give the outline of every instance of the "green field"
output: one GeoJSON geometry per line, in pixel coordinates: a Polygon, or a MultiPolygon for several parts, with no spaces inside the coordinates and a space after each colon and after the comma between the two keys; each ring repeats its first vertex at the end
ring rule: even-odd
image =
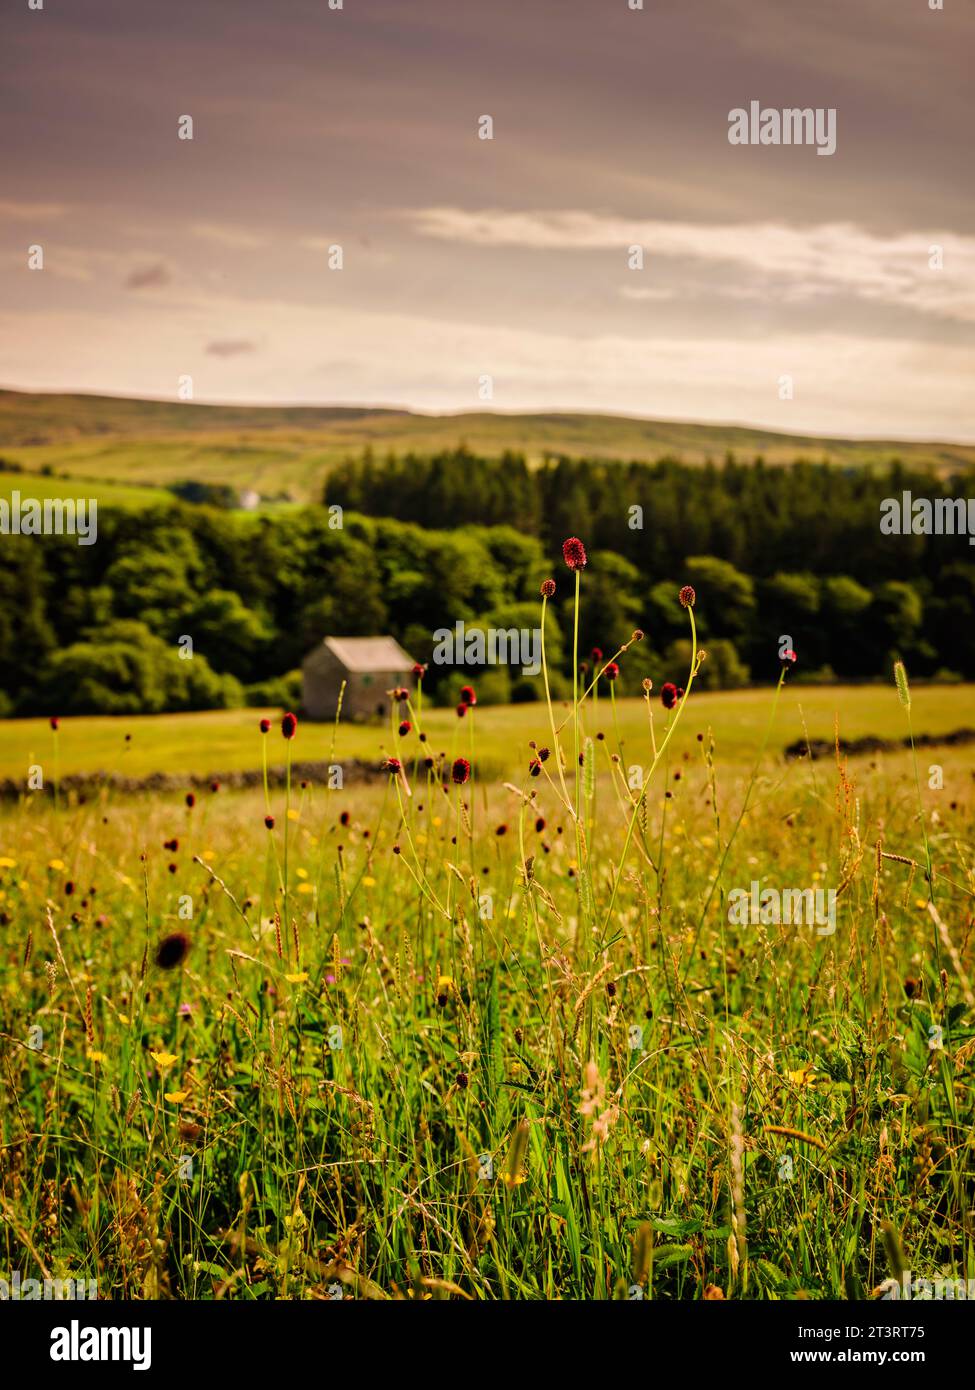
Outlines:
{"type": "Polygon", "coordinates": [[[853,467],[885,465],[896,456],[913,467],[930,467],[942,473],[967,470],[975,466],[975,447],[939,442],[833,439],[777,433],[735,425],[707,425],[566,412],[542,414],[481,412],[429,415],[409,411],[360,408],[218,406],[105,397],[0,391],[0,455],[33,471],[48,465],[61,472],[136,485],[157,485],[189,479],[253,489],[274,498],[287,493],[296,500],[317,499],[329,467],[372,446],[379,455],[388,451],[429,453],[466,443],[473,451],[491,456],[517,450],[536,462],[548,454],[617,459],[655,459],[667,455],[691,464],[722,460],[729,450],[745,461],[760,454],[771,464],[792,463],[799,457],[853,467]]]}
{"type": "MultiPolygon", "coordinates": [[[[105,771],[136,778],[159,772],[188,776],[261,767],[260,717],[277,718],[279,710],[239,709],[123,718],[89,717],[63,720],[59,736],[61,774],[105,771]]],[[[892,740],[904,735],[899,705],[887,686],[819,687],[785,687],[769,736],[769,752],[774,755],[801,738],[833,740],[836,719],[842,739],[876,736],[892,740]]],[[[494,775],[514,776],[530,755],[528,740],[539,735],[539,705],[529,704],[505,707],[478,706],[473,720],[458,721],[453,709],[429,709],[423,720],[433,752],[468,753],[473,722],[477,756],[494,775]]],[[[770,691],[752,690],[696,694],[674,745],[678,756],[693,750],[697,733],[712,729],[722,758],[741,765],[756,757],[768,726],[770,691]]],[[[915,734],[943,734],[975,723],[975,686],[918,687],[914,699],[915,734]]],[[[0,721],[0,778],[24,777],[29,764],[46,761],[52,755],[52,737],[47,720],[0,721]]],[[[336,756],[378,762],[393,746],[387,726],[342,724],[336,739],[336,756]]],[[[646,704],[641,700],[618,701],[618,722],[625,753],[638,761],[648,745],[646,704]]],[[[332,740],[331,725],[301,722],[294,746],[295,759],[327,761],[332,740]]],[[[603,731],[607,750],[616,751],[616,735],[611,703],[604,697],[586,712],[586,728],[594,735],[603,731]]],[[[271,762],[283,762],[279,738],[271,746],[271,762]]],[[[558,720],[568,716],[569,705],[556,706],[558,720]]]]}
{"type": "Polygon", "coordinates": [[[19,492],[22,499],[30,497],[39,499],[75,497],[94,498],[100,507],[112,507],[134,510],[172,500],[172,496],[163,489],[112,482],[80,476],[68,479],[60,477],[44,476],[37,473],[0,472],[0,496],[9,501],[13,492],[19,492]]]}

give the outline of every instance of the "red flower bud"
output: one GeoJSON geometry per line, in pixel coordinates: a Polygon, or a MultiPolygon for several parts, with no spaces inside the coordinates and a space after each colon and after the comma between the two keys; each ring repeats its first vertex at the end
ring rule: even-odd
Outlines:
{"type": "Polygon", "coordinates": [[[578,537],[570,537],[563,544],[563,555],[566,565],[572,570],[579,571],[587,565],[587,557],[584,545],[578,537]]]}

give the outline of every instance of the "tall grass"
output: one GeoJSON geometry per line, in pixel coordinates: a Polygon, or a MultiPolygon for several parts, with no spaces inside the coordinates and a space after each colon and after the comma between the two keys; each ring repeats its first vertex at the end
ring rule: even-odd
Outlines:
{"type": "MultiPolygon", "coordinates": [[[[455,750],[426,732],[419,695],[378,787],[211,793],[185,809],[176,795],[126,801],[33,795],[0,818],[0,1276],[15,1270],[97,1278],[102,1295],[210,1298],[613,1298],[868,1297],[887,1276],[885,1222],[915,1274],[975,1277],[971,1220],[973,872],[969,768],[953,768],[953,791],[925,796],[905,754],[823,774],[761,754],[749,776],[724,770],[721,745],[700,725],[701,759],[675,754],[675,728],[695,721],[696,623],[688,607],[693,653],[682,699],[671,711],[649,703],[644,744],[600,738],[614,707],[576,677],[572,709],[560,725],[550,699],[518,777],[503,785],[480,773],[472,708],[459,722],[474,779],[452,779],[455,750]],[[773,886],[837,885],[840,909],[834,936],[764,921],[742,928],[727,921],[725,891],[757,880],[773,886]],[[186,959],[166,970],[159,942],[184,931],[192,942],[186,959]],[[928,882],[951,954],[932,954],[928,882]],[[913,855],[919,817],[929,846],[922,865],[913,855]]],[[[300,756],[321,756],[330,733],[299,727],[300,756]]],[[[640,645],[625,644],[616,657],[639,664],[640,645]]],[[[254,761],[268,744],[255,725],[254,761]]]]}

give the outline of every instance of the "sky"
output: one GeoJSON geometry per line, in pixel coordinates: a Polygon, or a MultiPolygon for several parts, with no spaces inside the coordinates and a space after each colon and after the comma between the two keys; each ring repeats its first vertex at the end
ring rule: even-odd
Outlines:
{"type": "Polygon", "coordinates": [[[8,1],[0,15],[0,386],[174,398],[187,377],[196,401],[393,405],[433,411],[578,409],[829,434],[975,441],[975,246],[970,59],[975,47],[975,5],[966,0],[809,0],[642,0],[488,0],[250,0],[44,0],[8,1]],[[730,112],[758,107],[835,110],[835,153],[807,144],[730,144],[730,112]],[[42,247],[43,269],[29,269],[30,247],[42,247]],[[193,140],[177,137],[183,116],[192,116],[193,140]]]}

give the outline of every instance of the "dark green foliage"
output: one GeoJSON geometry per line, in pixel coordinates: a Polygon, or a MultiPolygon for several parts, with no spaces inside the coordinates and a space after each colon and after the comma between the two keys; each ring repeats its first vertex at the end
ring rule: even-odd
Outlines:
{"type": "MultiPolygon", "coordinates": [[[[689,470],[673,462],[618,464],[561,459],[531,470],[521,458],[483,459],[463,449],[433,457],[359,461],[342,466],[328,481],[328,502],[343,507],[341,527],[324,507],[252,514],[173,502],[136,513],[102,508],[96,545],[79,546],[72,537],[4,537],[0,557],[0,707],[17,713],[128,712],[219,706],[295,693],[295,670],[322,636],[392,633],[418,661],[430,661],[436,630],[456,625],[531,628],[538,622],[540,580],[551,574],[558,581],[546,639],[553,692],[570,689],[572,581],[561,560],[561,540],[578,533],[589,550],[580,641],[581,660],[596,646],[608,657],[641,626],[648,640],[622,660],[618,694],[638,694],[642,676],[676,680],[688,622],[675,594],[687,582],[699,591],[702,642],[713,654],[702,682],[721,686],[776,677],[783,637],[799,654],[796,678],[830,669],[843,679],[876,679],[900,656],[918,678],[944,669],[975,678],[975,567],[965,536],[886,536],[879,530],[880,500],[906,489],[918,496],[965,495],[965,479],[945,484],[894,465],[885,475],[804,464],[788,469],[734,463],[689,470]],[[194,660],[179,660],[178,645],[192,637],[194,660]]],[[[536,698],[541,684],[513,669],[433,667],[424,684],[431,699],[450,700],[461,676],[483,684],[483,700],[536,698]]]]}

